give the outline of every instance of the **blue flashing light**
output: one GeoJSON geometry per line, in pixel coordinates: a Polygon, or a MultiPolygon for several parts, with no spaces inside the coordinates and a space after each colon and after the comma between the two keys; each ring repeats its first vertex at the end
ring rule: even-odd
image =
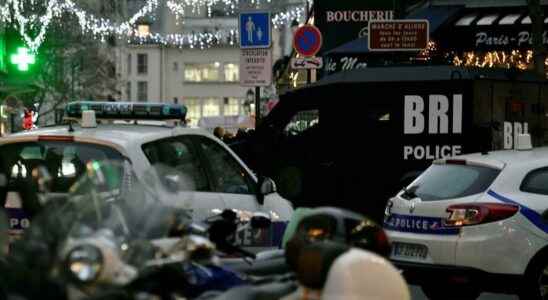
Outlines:
{"type": "Polygon", "coordinates": [[[76,119],[80,119],[82,116],[82,111],[91,110],[95,111],[96,117],[98,119],[114,119],[122,120],[126,119],[131,120],[186,120],[187,109],[185,106],[176,104],[150,103],[113,102],[104,102],[82,101],[80,102],[72,102],[66,105],[65,110],[66,117],[76,119]]]}

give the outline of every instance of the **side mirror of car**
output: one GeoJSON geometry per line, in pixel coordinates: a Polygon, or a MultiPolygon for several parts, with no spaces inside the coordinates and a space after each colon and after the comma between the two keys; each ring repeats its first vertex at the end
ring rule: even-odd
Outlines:
{"type": "Polygon", "coordinates": [[[250,223],[251,228],[256,229],[265,229],[270,227],[272,223],[272,221],[268,214],[260,212],[255,212],[251,218],[250,223]]]}
{"type": "Polygon", "coordinates": [[[266,177],[261,177],[259,180],[259,190],[257,196],[259,204],[262,205],[264,204],[264,200],[265,196],[276,192],[277,191],[275,182],[271,179],[266,177]]]}

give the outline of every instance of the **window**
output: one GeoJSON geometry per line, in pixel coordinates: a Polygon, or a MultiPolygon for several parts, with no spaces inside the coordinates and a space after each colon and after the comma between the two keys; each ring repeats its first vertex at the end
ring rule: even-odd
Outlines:
{"type": "Polygon", "coordinates": [[[3,156],[0,160],[0,173],[5,174],[12,183],[24,182],[25,186],[29,186],[30,174],[37,167],[42,166],[47,169],[52,179],[51,192],[66,193],[85,171],[87,163],[91,161],[123,161],[122,155],[113,149],[108,147],[91,144],[68,142],[29,142],[27,143],[21,143],[11,144],[0,147],[0,152],[3,156]]]}
{"type": "Polygon", "coordinates": [[[214,141],[204,138],[200,138],[200,146],[208,162],[212,174],[213,189],[217,192],[235,194],[254,194],[254,185],[252,180],[244,169],[234,158],[230,153],[214,141]]]}
{"type": "Polygon", "coordinates": [[[137,63],[138,71],[137,69],[138,74],[142,75],[148,73],[148,55],[146,54],[138,54],[137,57],[137,63]]]}
{"type": "Polygon", "coordinates": [[[221,110],[220,99],[216,98],[211,98],[207,99],[203,99],[203,112],[202,116],[204,117],[213,116],[220,116],[221,114],[221,110]]]}
{"type": "Polygon", "coordinates": [[[314,126],[315,125],[319,124],[319,110],[309,110],[307,111],[301,111],[296,114],[292,119],[285,129],[285,133],[288,135],[296,135],[301,133],[311,128],[312,127],[316,128],[318,126],[314,126]]]}
{"type": "Polygon", "coordinates": [[[130,54],[128,54],[127,59],[127,74],[130,75],[132,74],[132,55],[130,54]]]}
{"type": "Polygon", "coordinates": [[[146,24],[139,24],[138,27],[138,36],[141,37],[147,37],[150,33],[150,25],[146,24]]]}
{"type": "Polygon", "coordinates": [[[184,103],[187,108],[187,118],[190,118],[190,123],[195,126],[197,125],[199,120],[201,117],[201,103],[200,99],[188,99],[188,98],[184,100],[184,103]]]}
{"type": "Polygon", "coordinates": [[[520,186],[520,190],[526,192],[533,193],[537,194],[548,195],[548,168],[541,168],[543,169],[538,169],[531,172],[527,175],[520,186]]]}
{"type": "Polygon", "coordinates": [[[224,98],[224,116],[234,116],[239,115],[240,111],[240,106],[241,100],[236,98],[224,98]]]}
{"type": "Polygon", "coordinates": [[[224,67],[225,81],[230,82],[237,82],[240,80],[239,77],[239,65],[235,63],[226,63],[224,67]]]}
{"type": "Polygon", "coordinates": [[[146,102],[148,99],[148,82],[144,81],[140,81],[138,82],[137,101],[142,102],[146,102]]]}
{"type": "Polygon", "coordinates": [[[142,150],[152,166],[164,166],[167,168],[158,168],[158,170],[166,172],[172,172],[175,174],[159,174],[164,177],[169,176],[180,176],[178,183],[177,189],[181,191],[210,191],[209,185],[205,171],[202,167],[197,153],[193,147],[192,141],[186,137],[176,137],[152,142],[142,146],[142,150]]]}
{"type": "Polygon", "coordinates": [[[442,164],[444,165],[434,164],[423,173],[413,185],[417,187],[413,193],[423,201],[433,201],[453,199],[469,196],[485,192],[496,178],[500,172],[500,170],[484,167],[468,165],[442,164]]]}
{"type": "Polygon", "coordinates": [[[184,65],[184,75],[185,81],[190,82],[211,82],[220,81],[220,63],[196,64],[188,63],[184,65]]]}
{"type": "Polygon", "coordinates": [[[131,102],[132,100],[132,95],[131,90],[132,86],[130,81],[128,81],[126,87],[126,94],[127,100],[131,102]]]}

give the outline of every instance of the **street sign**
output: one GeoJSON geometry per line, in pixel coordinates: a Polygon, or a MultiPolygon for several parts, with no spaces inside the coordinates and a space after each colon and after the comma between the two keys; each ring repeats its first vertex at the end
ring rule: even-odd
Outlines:
{"type": "Polygon", "coordinates": [[[369,22],[369,47],[370,51],[418,51],[426,49],[428,47],[429,35],[429,24],[428,20],[392,20],[390,21],[373,21],[369,22]]]}
{"type": "Polygon", "coordinates": [[[319,69],[323,68],[323,59],[320,57],[306,57],[304,58],[292,58],[291,61],[291,68],[294,69],[319,69]]]}
{"type": "Polygon", "coordinates": [[[244,12],[240,14],[239,21],[240,48],[244,49],[249,48],[270,48],[272,35],[271,26],[271,16],[269,12],[244,12]]]}
{"type": "Polygon", "coordinates": [[[240,59],[240,86],[250,87],[269,86],[272,84],[272,68],[273,62],[271,49],[242,49],[240,59]]]}
{"type": "Polygon", "coordinates": [[[298,28],[294,35],[293,40],[293,46],[296,51],[301,55],[305,57],[312,57],[318,53],[322,46],[322,35],[319,29],[312,25],[305,25],[298,28]]]}

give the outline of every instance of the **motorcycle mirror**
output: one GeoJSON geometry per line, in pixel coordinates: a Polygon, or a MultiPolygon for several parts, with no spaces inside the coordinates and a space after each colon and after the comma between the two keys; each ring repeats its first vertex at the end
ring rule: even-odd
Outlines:
{"type": "Polygon", "coordinates": [[[269,215],[265,213],[257,212],[256,211],[251,218],[250,222],[251,228],[256,229],[265,229],[270,227],[272,223],[272,221],[269,215]]]}

